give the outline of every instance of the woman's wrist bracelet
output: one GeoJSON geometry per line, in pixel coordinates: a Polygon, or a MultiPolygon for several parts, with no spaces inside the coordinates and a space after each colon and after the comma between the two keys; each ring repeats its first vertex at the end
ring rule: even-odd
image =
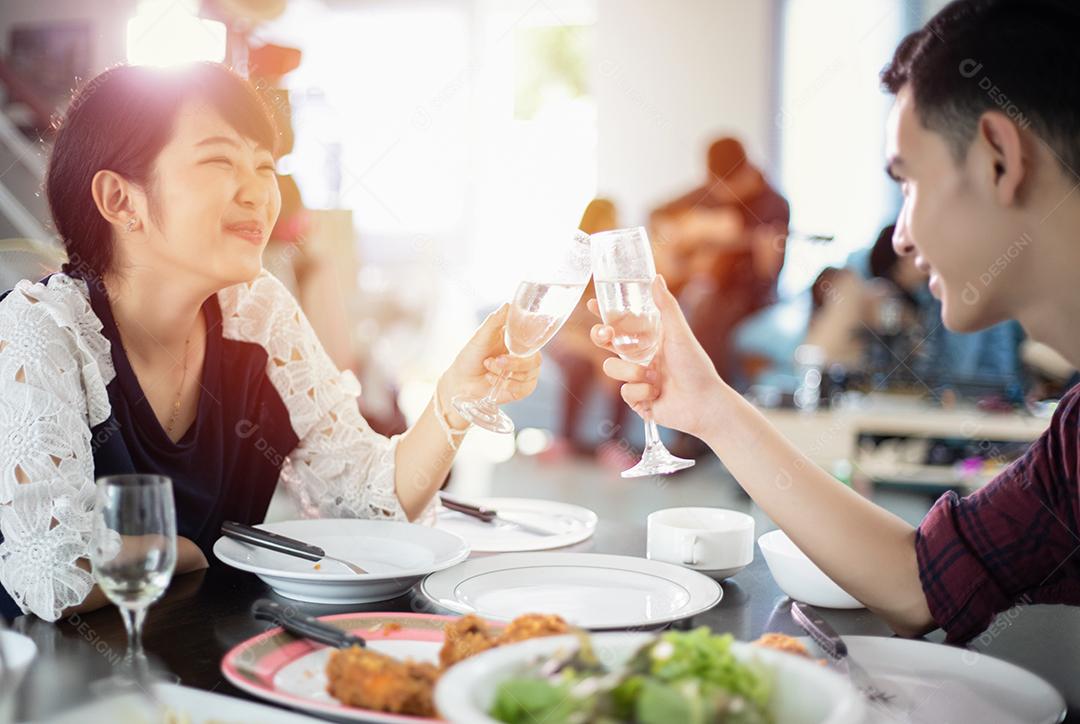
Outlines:
{"type": "Polygon", "coordinates": [[[471,426],[471,424],[467,424],[465,428],[456,428],[450,423],[442,404],[438,384],[432,399],[434,415],[445,435],[449,446],[456,451],[460,446],[461,442],[471,426]]]}

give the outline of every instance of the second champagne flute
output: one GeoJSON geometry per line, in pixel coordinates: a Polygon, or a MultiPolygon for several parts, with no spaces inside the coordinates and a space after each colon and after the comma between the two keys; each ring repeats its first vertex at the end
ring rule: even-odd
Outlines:
{"type": "MultiPolygon", "coordinates": [[[[613,329],[612,348],[623,360],[648,367],[660,347],[662,330],[660,315],[651,295],[651,285],[656,273],[650,242],[644,228],[637,227],[597,233],[591,236],[593,266],[598,306],[604,323],[613,329]]],[[[646,444],[640,463],[621,474],[626,478],[670,473],[693,466],[696,462],[671,455],[661,440],[656,424],[649,413],[644,419],[646,444]]]]}
{"type": "MultiPolygon", "coordinates": [[[[530,275],[535,281],[522,281],[518,287],[510,308],[504,332],[504,343],[510,355],[525,358],[537,353],[559,330],[578,304],[591,275],[589,235],[576,229],[568,238],[559,240],[551,246],[552,253],[547,262],[530,275]]],[[[514,432],[514,422],[497,407],[497,398],[508,378],[503,372],[484,398],[457,396],[452,401],[454,408],[466,419],[480,427],[494,432],[506,434],[514,432]]]]}

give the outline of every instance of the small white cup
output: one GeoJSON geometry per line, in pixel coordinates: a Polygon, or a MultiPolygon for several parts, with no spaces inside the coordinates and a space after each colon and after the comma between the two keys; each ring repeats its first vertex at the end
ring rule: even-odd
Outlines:
{"type": "Polygon", "coordinates": [[[730,577],[751,563],[754,555],[754,521],[752,517],[741,512],[718,508],[686,507],[654,511],[647,518],[647,558],[683,565],[719,580],[730,577]]]}

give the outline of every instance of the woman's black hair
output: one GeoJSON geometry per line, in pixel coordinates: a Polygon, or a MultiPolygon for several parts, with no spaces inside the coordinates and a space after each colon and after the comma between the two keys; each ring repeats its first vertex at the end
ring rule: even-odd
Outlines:
{"type": "Polygon", "coordinates": [[[114,261],[114,241],[110,225],[99,212],[92,197],[91,182],[97,171],[108,169],[150,191],[155,160],[173,133],[178,111],[185,102],[196,99],[207,102],[240,134],[274,152],[278,136],[270,113],[254,86],[227,67],[214,63],[196,63],[178,68],[161,69],[139,66],[116,66],[100,74],[78,89],[58,126],[49,161],[45,189],[54,224],[68,254],[64,272],[86,278],[99,278],[109,271],[114,261]]]}

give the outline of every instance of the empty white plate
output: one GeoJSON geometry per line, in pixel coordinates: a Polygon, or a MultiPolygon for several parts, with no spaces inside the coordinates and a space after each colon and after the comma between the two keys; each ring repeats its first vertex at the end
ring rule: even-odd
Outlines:
{"type": "Polygon", "coordinates": [[[512,553],[474,559],[428,576],[421,585],[421,592],[434,603],[457,613],[473,613],[490,620],[509,620],[526,613],[558,614],[573,625],[595,630],[658,626],[690,617],[710,609],[722,599],[722,589],[715,581],[695,571],[671,564],[628,556],[558,552],[552,553],[512,553]]]}
{"type": "Polygon", "coordinates": [[[310,519],[263,524],[257,527],[321,547],[329,555],[351,561],[370,572],[366,575],[357,575],[339,563],[327,560],[318,563],[242,543],[226,537],[219,538],[214,545],[214,554],[223,562],[238,569],[254,573],[280,595],[296,600],[318,603],[365,603],[391,599],[403,594],[425,575],[455,565],[468,557],[470,551],[467,543],[457,535],[423,525],[402,522],[352,519],[310,519]]]}
{"type": "Polygon", "coordinates": [[[51,724],[83,724],[87,722],[186,722],[192,724],[213,724],[223,722],[259,722],[263,724],[318,724],[321,720],[237,698],[172,684],[160,684],[154,687],[154,692],[161,704],[160,708],[147,697],[136,694],[121,695],[87,703],[47,720],[51,724]]]}
{"type": "Polygon", "coordinates": [[[503,519],[489,523],[470,516],[443,508],[438,508],[438,528],[458,535],[465,539],[473,552],[506,552],[544,550],[572,545],[590,537],[596,529],[597,514],[584,507],[553,501],[522,498],[469,498],[467,502],[496,510],[503,519]],[[517,526],[511,521],[518,521],[550,531],[552,535],[545,535],[517,526]]]}
{"type": "MultiPolygon", "coordinates": [[[[842,636],[851,657],[867,670],[877,688],[894,699],[888,707],[875,707],[872,722],[904,722],[908,724],[940,724],[978,722],[993,722],[997,724],[1053,724],[1062,720],[1066,713],[1065,701],[1055,688],[1036,675],[1013,664],[966,649],[916,640],[866,636],[842,636]]],[[[804,639],[813,654],[821,650],[808,639],[804,639]]]]}

